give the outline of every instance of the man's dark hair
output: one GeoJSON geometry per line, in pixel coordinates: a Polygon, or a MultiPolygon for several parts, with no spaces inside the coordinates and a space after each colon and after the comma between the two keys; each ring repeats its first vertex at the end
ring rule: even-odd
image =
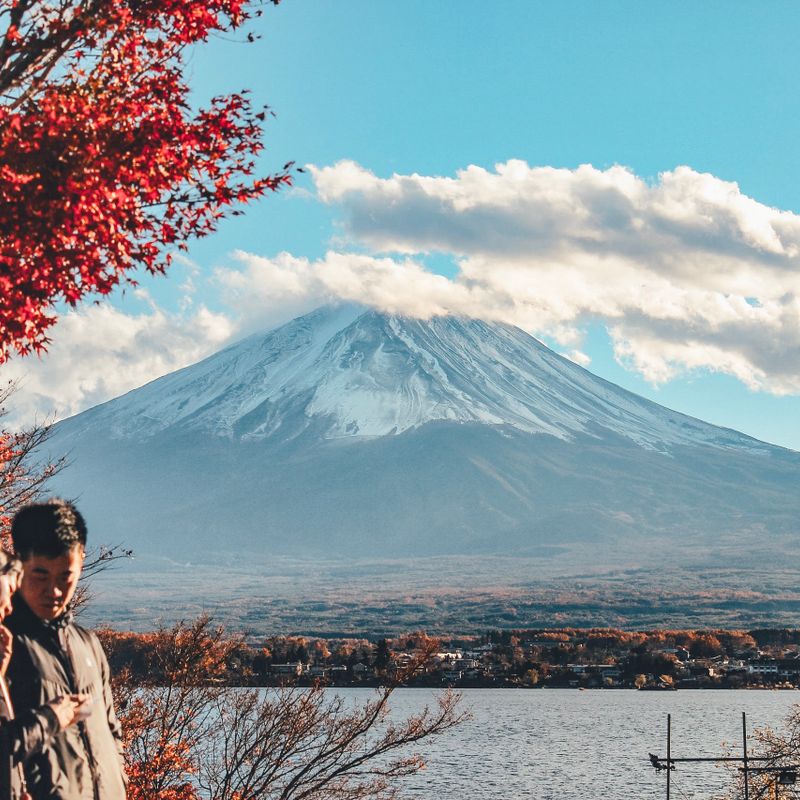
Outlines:
{"type": "Polygon", "coordinates": [[[54,498],[46,502],[31,504],[22,508],[12,519],[11,533],[14,550],[23,561],[32,556],[43,556],[47,558],[56,558],[66,554],[77,545],[86,546],[87,530],[84,519],[71,502],[58,498],[54,498]]]}

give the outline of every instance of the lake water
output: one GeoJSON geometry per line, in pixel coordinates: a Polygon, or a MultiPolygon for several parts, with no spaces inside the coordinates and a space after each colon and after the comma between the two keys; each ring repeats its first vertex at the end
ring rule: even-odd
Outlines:
{"type": "MultiPolygon", "coordinates": [[[[678,757],[723,755],[726,744],[736,746],[741,753],[742,711],[747,713],[748,731],[765,726],[779,727],[791,706],[800,702],[800,691],[759,691],[701,690],[670,692],[640,692],[629,690],[529,690],[476,689],[463,691],[463,701],[474,717],[460,727],[419,748],[428,758],[428,768],[407,782],[405,792],[422,800],[501,800],[647,800],[665,797],[665,772],[656,773],[649,763],[648,752],[666,756],[666,714],[672,714],[672,756],[678,757]]],[[[680,765],[672,774],[672,800],[706,800],[724,792],[732,777],[728,769],[711,765],[680,765]]],[[[430,690],[404,689],[394,693],[393,714],[410,714],[432,700],[430,690]]],[[[363,696],[363,692],[336,690],[343,695],[363,696]]]]}

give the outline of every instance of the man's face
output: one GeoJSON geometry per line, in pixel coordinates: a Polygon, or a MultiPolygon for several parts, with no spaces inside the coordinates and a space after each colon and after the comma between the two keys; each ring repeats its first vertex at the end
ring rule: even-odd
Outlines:
{"type": "Polygon", "coordinates": [[[52,559],[41,555],[32,555],[22,562],[24,570],[19,591],[31,610],[43,620],[53,620],[63,614],[73,597],[78,584],[84,560],[84,549],[77,545],[66,554],[52,559]]]}

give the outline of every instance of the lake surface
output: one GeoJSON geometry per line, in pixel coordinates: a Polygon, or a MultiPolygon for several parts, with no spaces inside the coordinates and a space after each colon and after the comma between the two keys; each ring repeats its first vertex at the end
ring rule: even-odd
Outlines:
{"type": "MultiPolygon", "coordinates": [[[[741,754],[742,712],[747,712],[748,733],[761,726],[780,727],[791,706],[800,702],[799,691],[760,691],[700,690],[669,692],[640,692],[629,690],[532,690],[474,689],[462,691],[464,704],[472,711],[473,719],[436,740],[423,743],[419,750],[427,756],[428,768],[407,781],[405,793],[421,800],[523,800],[652,800],[665,798],[665,772],[656,773],[648,761],[648,753],[666,755],[666,717],[672,715],[672,757],[723,755],[726,745],[734,745],[741,754]]],[[[672,800],[707,800],[724,792],[731,780],[730,770],[712,765],[680,765],[672,774],[672,800]]],[[[431,690],[404,689],[394,693],[392,715],[411,714],[431,701],[431,690]]],[[[335,690],[345,696],[363,697],[364,691],[335,690]]]]}

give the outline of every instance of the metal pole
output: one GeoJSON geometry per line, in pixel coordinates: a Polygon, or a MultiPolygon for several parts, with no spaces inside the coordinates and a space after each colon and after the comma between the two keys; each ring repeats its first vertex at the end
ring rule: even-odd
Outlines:
{"type": "Polygon", "coordinates": [[[744,785],[744,796],[745,800],[749,800],[748,762],[747,749],[746,717],[746,712],[742,712],[743,749],[743,763],[744,785]]]}
{"type": "Polygon", "coordinates": [[[666,788],[666,800],[670,800],[670,778],[672,766],[670,758],[671,758],[671,715],[668,713],[667,722],[667,765],[666,788]]]}

